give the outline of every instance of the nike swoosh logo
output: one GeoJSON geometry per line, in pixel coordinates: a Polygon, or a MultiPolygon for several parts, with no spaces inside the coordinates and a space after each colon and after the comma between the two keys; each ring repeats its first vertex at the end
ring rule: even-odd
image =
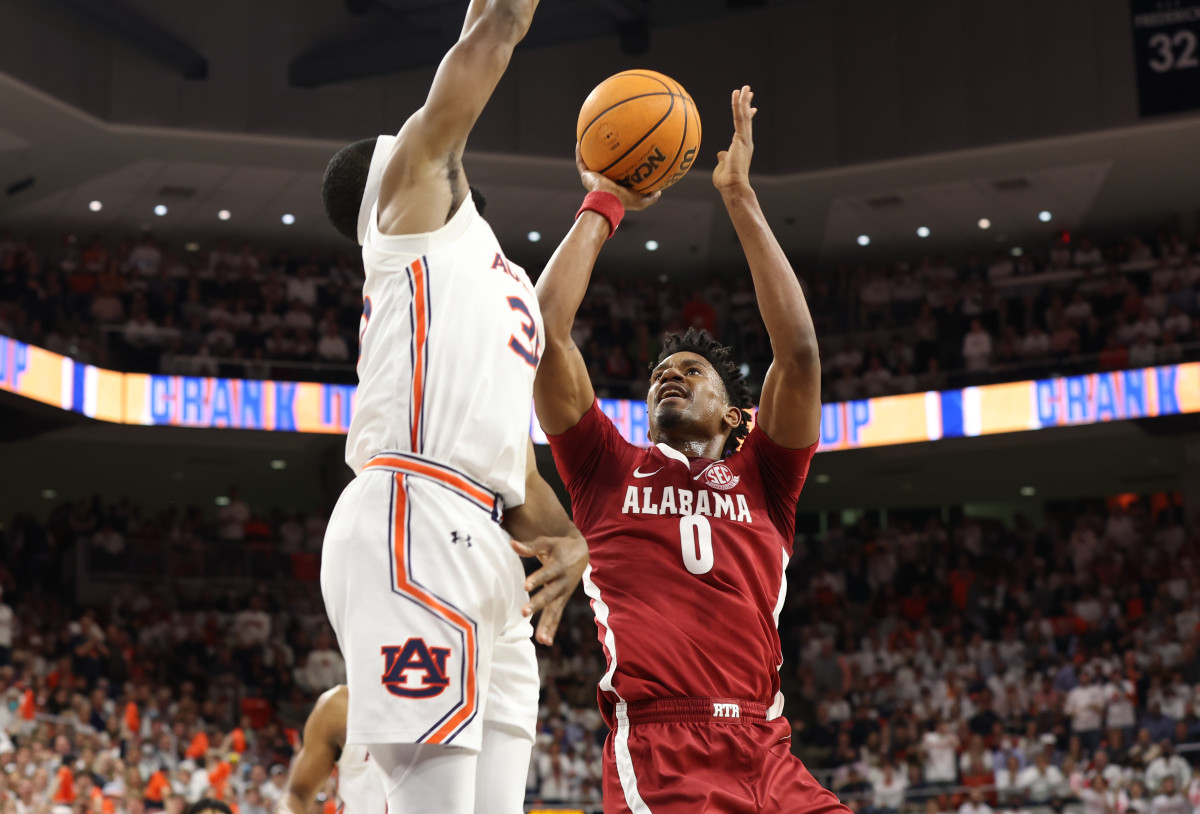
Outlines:
{"type": "Polygon", "coordinates": [[[650,477],[662,471],[662,467],[652,472],[646,473],[641,473],[640,467],[634,470],[633,476],[638,479],[650,477]]]}

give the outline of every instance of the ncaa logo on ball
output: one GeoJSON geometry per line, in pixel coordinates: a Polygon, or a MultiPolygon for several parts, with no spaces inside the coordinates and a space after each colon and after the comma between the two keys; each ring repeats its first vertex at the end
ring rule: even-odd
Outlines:
{"type": "Polygon", "coordinates": [[[599,138],[604,147],[611,151],[618,149],[621,145],[620,135],[618,130],[612,122],[605,121],[597,125],[599,138]]]}
{"type": "Polygon", "coordinates": [[[740,476],[735,476],[727,465],[720,463],[716,463],[710,467],[704,472],[703,477],[706,484],[712,488],[720,490],[728,490],[733,488],[740,482],[740,476]]]}

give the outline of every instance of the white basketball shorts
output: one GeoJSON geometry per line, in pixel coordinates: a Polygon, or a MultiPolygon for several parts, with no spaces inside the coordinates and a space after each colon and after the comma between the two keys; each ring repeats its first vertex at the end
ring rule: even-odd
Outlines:
{"type": "Polygon", "coordinates": [[[321,584],[325,605],[346,662],[349,693],[347,743],[446,744],[479,751],[484,720],[512,725],[534,737],[539,690],[531,623],[519,613],[529,596],[523,589],[524,569],[499,521],[499,501],[491,491],[453,469],[409,453],[386,453],[375,456],[341,494],[328,525],[322,553],[321,584]]]}

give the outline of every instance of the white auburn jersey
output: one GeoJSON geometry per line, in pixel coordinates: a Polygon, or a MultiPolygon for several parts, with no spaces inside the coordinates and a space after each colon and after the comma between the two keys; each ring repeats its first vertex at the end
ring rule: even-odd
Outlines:
{"type": "Polygon", "coordinates": [[[531,418],[533,381],[542,351],[543,323],[534,290],[524,270],[506,259],[492,230],[468,197],[448,223],[432,233],[388,237],[377,229],[377,205],[373,209],[363,247],[365,275],[363,316],[361,321],[357,403],[347,439],[346,461],[357,474],[371,457],[382,452],[411,452],[454,468],[496,491],[510,507],[524,503],[525,468],[531,418]]]}
{"type": "Polygon", "coordinates": [[[362,745],[345,744],[337,763],[337,774],[338,778],[337,793],[339,804],[338,808],[339,814],[387,814],[387,800],[384,785],[384,774],[370,758],[367,748],[362,745]]]}

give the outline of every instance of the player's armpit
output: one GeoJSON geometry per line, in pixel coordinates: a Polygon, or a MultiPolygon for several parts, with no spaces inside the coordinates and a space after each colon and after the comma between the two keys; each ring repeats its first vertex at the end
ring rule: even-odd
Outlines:
{"type": "Polygon", "coordinates": [[[533,593],[523,612],[528,617],[540,611],[536,639],[544,645],[552,642],[566,603],[580,581],[588,563],[588,553],[586,541],[567,515],[553,490],[537,471],[532,442],[530,442],[527,459],[525,504],[506,510],[504,526],[512,537],[514,550],[523,557],[537,557],[543,566],[527,578],[524,589],[533,593]]]}

